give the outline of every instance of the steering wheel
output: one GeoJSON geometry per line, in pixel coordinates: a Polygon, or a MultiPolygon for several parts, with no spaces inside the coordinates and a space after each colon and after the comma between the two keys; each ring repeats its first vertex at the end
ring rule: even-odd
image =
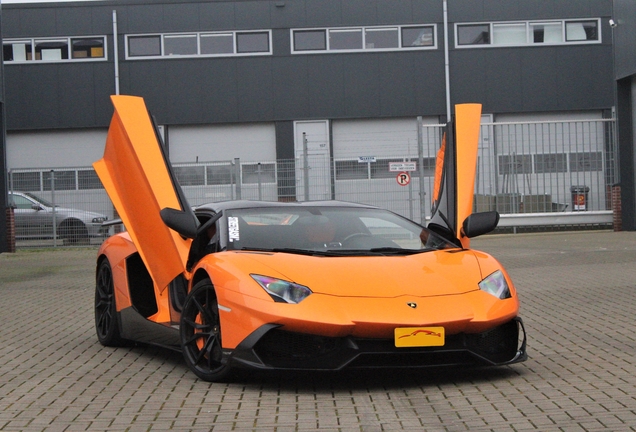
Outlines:
{"type": "Polygon", "coordinates": [[[353,239],[360,238],[371,238],[373,237],[369,234],[363,233],[354,233],[345,237],[342,241],[343,245],[344,244],[353,239]]]}

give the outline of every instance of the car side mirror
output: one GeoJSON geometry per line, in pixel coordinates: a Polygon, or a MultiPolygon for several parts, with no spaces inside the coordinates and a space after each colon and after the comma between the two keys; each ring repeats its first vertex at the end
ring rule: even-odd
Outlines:
{"type": "Polygon", "coordinates": [[[36,211],[41,211],[43,209],[41,205],[37,204],[32,204],[31,208],[36,211]]]}
{"type": "Polygon", "coordinates": [[[470,238],[476,237],[493,231],[497,227],[500,216],[497,211],[490,211],[488,212],[473,213],[464,220],[462,227],[462,234],[467,237],[470,238]]]}
{"type": "Polygon", "coordinates": [[[160,211],[160,215],[163,221],[167,226],[186,238],[196,238],[197,234],[198,223],[191,213],[186,212],[170,208],[165,208],[160,211]]]}

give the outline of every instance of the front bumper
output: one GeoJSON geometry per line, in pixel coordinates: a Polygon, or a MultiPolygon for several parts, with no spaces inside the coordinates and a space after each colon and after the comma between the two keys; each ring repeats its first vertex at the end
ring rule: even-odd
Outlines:
{"type": "Polygon", "coordinates": [[[224,351],[225,360],[233,366],[261,369],[292,370],[332,370],[406,367],[410,368],[444,366],[482,366],[503,365],[521,362],[527,359],[525,330],[522,319],[518,317],[506,323],[482,333],[448,335],[443,347],[396,348],[392,339],[378,339],[347,337],[327,337],[283,331],[276,325],[265,325],[254,332],[235,349],[224,351]]]}

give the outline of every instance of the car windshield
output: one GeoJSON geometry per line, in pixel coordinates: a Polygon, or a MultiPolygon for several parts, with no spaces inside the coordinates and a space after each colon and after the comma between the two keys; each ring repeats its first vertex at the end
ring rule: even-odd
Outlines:
{"type": "MultiPolygon", "coordinates": [[[[53,207],[53,204],[42,198],[31,193],[26,193],[26,192],[23,194],[34,200],[47,207],[53,207]]],[[[60,206],[55,206],[58,207],[60,206]]]]}
{"type": "Polygon", "coordinates": [[[427,229],[407,219],[385,210],[369,208],[288,206],[290,207],[265,207],[227,210],[227,250],[260,250],[299,253],[321,253],[339,255],[367,253],[372,254],[404,254],[417,253],[429,250],[447,248],[455,246],[427,229]]]}

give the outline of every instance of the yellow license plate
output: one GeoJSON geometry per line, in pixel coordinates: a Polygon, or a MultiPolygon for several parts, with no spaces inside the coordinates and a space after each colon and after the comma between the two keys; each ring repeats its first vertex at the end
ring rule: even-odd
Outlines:
{"type": "Polygon", "coordinates": [[[445,342],[445,333],[443,327],[411,327],[407,328],[396,328],[394,334],[396,347],[416,347],[439,346],[443,346],[445,342]]]}

